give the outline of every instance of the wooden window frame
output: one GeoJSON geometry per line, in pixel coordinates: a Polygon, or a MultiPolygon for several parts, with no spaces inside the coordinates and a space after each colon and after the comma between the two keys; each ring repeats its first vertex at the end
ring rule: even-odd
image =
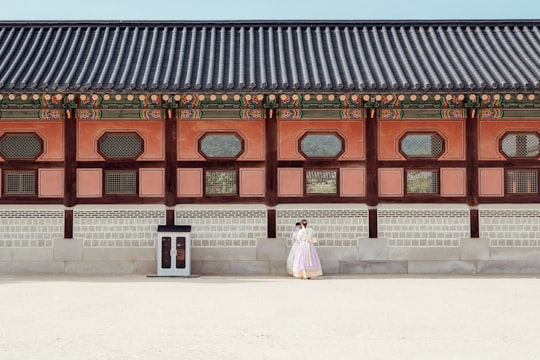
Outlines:
{"type": "Polygon", "coordinates": [[[304,169],[303,174],[303,192],[304,196],[313,197],[329,196],[336,197],[340,196],[340,168],[328,168],[318,167],[316,168],[308,168],[304,169]],[[310,171],[336,171],[336,193],[307,193],[307,173],[310,171]]]}
{"type": "Polygon", "coordinates": [[[506,159],[511,160],[536,160],[540,158],[540,150],[538,153],[535,157],[515,157],[509,156],[503,151],[502,147],[502,143],[504,138],[509,135],[536,135],[540,140],[540,134],[536,131],[533,130],[529,131],[516,131],[512,130],[514,131],[508,131],[503,134],[498,140],[498,150],[501,155],[506,159]]]}
{"type": "Polygon", "coordinates": [[[138,169],[134,169],[128,168],[126,169],[114,168],[103,169],[102,184],[103,193],[103,197],[111,197],[115,198],[122,197],[139,197],[139,173],[138,169]],[[133,194],[128,193],[116,194],[111,194],[106,192],[107,187],[106,186],[107,173],[112,172],[123,172],[121,171],[128,172],[135,172],[135,193],[133,194]]]}
{"type": "Polygon", "coordinates": [[[403,192],[406,197],[419,197],[417,196],[426,197],[433,197],[431,198],[441,197],[440,192],[441,194],[441,187],[440,168],[408,168],[404,170],[404,177],[403,192]],[[437,179],[437,192],[419,193],[410,193],[407,191],[408,187],[407,188],[408,182],[408,172],[412,171],[425,172],[432,172],[436,173],[437,179]]]}
{"type": "Polygon", "coordinates": [[[203,169],[203,196],[207,198],[213,198],[221,196],[228,197],[239,197],[240,186],[239,169],[237,168],[213,168],[209,169],[203,169]],[[209,194],[206,190],[207,180],[206,180],[208,172],[213,172],[216,171],[228,171],[236,173],[236,193],[229,193],[209,194]]]}
{"type": "Polygon", "coordinates": [[[438,160],[446,151],[446,139],[437,131],[407,131],[399,138],[398,143],[398,150],[401,155],[406,159],[411,161],[424,160],[438,160]],[[411,156],[406,154],[402,149],[402,143],[405,138],[410,135],[437,135],[442,141],[442,146],[441,151],[439,155],[434,157],[424,156],[411,156]]]}
{"type": "Polygon", "coordinates": [[[2,169],[2,196],[8,198],[16,197],[33,198],[38,198],[38,173],[37,169],[2,169]],[[26,172],[34,174],[34,194],[14,194],[5,192],[5,187],[7,184],[6,178],[9,173],[14,173],[17,172],[26,172]]]}
{"type": "Polygon", "coordinates": [[[1,135],[0,137],[0,141],[6,137],[9,136],[18,136],[29,135],[34,136],[38,138],[40,143],[40,150],[38,154],[34,157],[32,158],[8,158],[4,157],[2,153],[0,151],[0,157],[6,161],[16,161],[20,162],[29,161],[34,161],[40,157],[44,152],[44,141],[42,137],[38,134],[35,132],[7,132],[1,135]]]}
{"type": "Polygon", "coordinates": [[[144,153],[145,149],[145,142],[143,138],[136,132],[121,132],[107,131],[97,139],[97,150],[100,155],[107,161],[111,162],[112,161],[135,161],[144,153]],[[141,149],[138,154],[132,157],[111,157],[104,154],[101,149],[101,141],[106,137],[111,135],[115,135],[124,136],[133,135],[139,138],[141,142],[141,149]]]}
{"type": "Polygon", "coordinates": [[[346,149],[346,143],[344,138],[336,131],[320,131],[322,132],[314,131],[307,131],[299,138],[297,144],[299,153],[306,159],[311,160],[336,160],[343,155],[346,149]],[[325,157],[317,156],[311,156],[305,153],[302,148],[302,141],[308,136],[312,136],[314,135],[330,135],[338,137],[341,141],[342,145],[340,152],[334,156],[323,156],[325,157]]]}
{"type": "Polygon", "coordinates": [[[510,197],[536,196],[540,195],[539,186],[539,177],[540,169],[528,168],[504,168],[504,192],[505,196],[510,197]],[[508,171],[530,171],[536,173],[536,192],[508,192],[508,171]]]}
{"type": "Polygon", "coordinates": [[[246,141],[238,132],[234,131],[208,131],[198,138],[197,143],[197,151],[205,160],[212,161],[224,161],[236,160],[245,153],[245,145],[246,141]],[[202,151],[201,144],[205,137],[214,135],[218,135],[219,136],[228,135],[237,137],[240,140],[241,148],[237,155],[233,157],[209,157],[202,151]]]}

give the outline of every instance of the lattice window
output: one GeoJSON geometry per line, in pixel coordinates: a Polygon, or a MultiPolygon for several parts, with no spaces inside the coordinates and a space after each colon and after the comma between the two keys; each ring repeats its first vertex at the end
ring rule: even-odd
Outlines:
{"type": "Polygon", "coordinates": [[[400,151],[408,158],[422,158],[437,159],[444,151],[444,141],[441,136],[436,133],[428,133],[420,134],[407,134],[400,140],[400,151]]]}
{"type": "Polygon", "coordinates": [[[36,172],[32,170],[28,171],[17,171],[5,170],[3,179],[4,183],[4,195],[36,195],[36,172]]]}
{"type": "Polygon", "coordinates": [[[201,139],[199,145],[199,150],[201,154],[207,158],[222,158],[233,159],[238,157],[243,151],[243,141],[241,137],[234,133],[207,133],[201,139]]]}
{"type": "Polygon", "coordinates": [[[538,172],[535,170],[507,170],[506,175],[506,189],[507,193],[512,194],[530,194],[538,192],[538,172]]]}
{"type": "Polygon", "coordinates": [[[7,160],[35,160],[43,151],[43,140],[37,135],[33,133],[15,133],[11,134],[5,134],[0,139],[0,155],[7,160]]]}
{"type": "Polygon", "coordinates": [[[205,193],[208,195],[236,195],[238,186],[237,181],[237,170],[207,170],[205,173],[205,193]]]}
{"type": "Polygon", "coordinates": [[[306,194],[337,194],[337,170],[306,170],[306,194]]]}
{"type": "Polygon", "coordinates": [[[540,138],[537,133],[509,133],[504,135],[500,142],[500,147],[503,154],[510,158],[537,158],[540,154],[540,138]]]}
{"type": "Polygon", "coordinates": [[[409,194],[438,194],[439,190],[438,171],[436,170],[407,170],[406,187],[406,192],[409,194]]]}
{"type": "Polygon", "coordinates": [[[105,159],[135,159],[143,153],[143,148],[144,142],[136,133],[107,133],[98,140],[99,147],[99,151],[105,159]]]}
{"type": "Polygon", "coordinates": [[[344,150],[344,142],[342,138],[335,133],[327,134],[318,134],[310,133],[300,138],[300,151],[308,158],[337,158],[344,150]]]}
{"type": "Polygon", "coordinates": [[[110,195],[137,195],[137,172],[134,170],[110,170],[105,172],[105,194],[110,195]]]}

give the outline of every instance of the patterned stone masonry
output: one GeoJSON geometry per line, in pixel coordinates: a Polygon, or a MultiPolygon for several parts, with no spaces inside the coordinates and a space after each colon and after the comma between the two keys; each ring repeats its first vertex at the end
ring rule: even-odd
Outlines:
{"type": "Polygon", "coordinates": [[[460,238],[466,238],[470,237],[470,218],[468,209],[406,209],[403,208],[399,209],[378,209],[378,237],[388,239],[388,246],[393,247],[460,247],[460,238]]]}
{"type": "Polygon", "coordinates": [[[176,209],[175,214],[175,224],[180,225],[191,225],[191,247],[256,247],[258,238],[267,238],[267,217],[266,210],[260,209],[213,209],[209,206],[208,208],[196,208],[176,209]]]}
{"type": "Polygon", "coordinates": [[[89,248],[154,248],[157,235],[157,229],[158,225],[164,225],[166,220],[166,215],[165,210],[143,210],[121,209],[116,210],[104,209],[74,209],[74,238],[83,239],[83,246],[89,248]]]}
{"type": "Polygon", "coordinates": [[[48,248],[53,247],[54,239],[64,238],[64,211],[56,209],[52,210],[23,210],[9,209],[7,210],[0,210],[0,248],[48,248]]]}
{"type": "Polygon", "coordinates": [[[495,247],[540,247],[540,209],[479,209],[479,219],[480,237],[490,238],[490,246],[495,247]]]}
{"type": "Polygon", "coordinates": [[[305,218],[308,222],[308,226],[312,227],[316,233],[318,241],[317,246],[336,247],[354,247],[358,246],[358,238],[368,238],[368,209],[346,209],[278,209],[276,217],[277,228],[276,233],[276,238],[285,238],[287,242],[287,246],[291,246],[291,234],[294,229],[295,223],[305,218]]]}

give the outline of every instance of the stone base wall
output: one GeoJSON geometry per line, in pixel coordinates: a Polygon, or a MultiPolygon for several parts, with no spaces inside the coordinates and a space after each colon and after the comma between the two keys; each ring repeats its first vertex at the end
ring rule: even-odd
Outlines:
{"type": "Polygon", "coordinates": [[[74,274],[93,273],[98,274],[121,273],[151,273],[156,271],[156,254],[157,226],[165,224],[166,212],[163,206],[88,206],[76,206],[73,210],[73,239],[64,239],[64,206],[17,206],[5,207],[0,210],[0,273],[65,273],[74,274]]]}
{"type": "MultiPolygon", "coordinates": [[[[276,208],[277,238],[266,238],[266,209],[259,205],[218,207],[212,206],[182,206],[175,209],[176,225],[192,225],[191,242],[191,273],[195,275],[286,275],[286,258],[291,245],[289,235],[295,222],[306,217],[320,238],[317,248],[325,275],[385,274],[540,274],[540,239],[536,236],[539,230],[540,206],[479,206],[481,238],[467,238],[469,222],[466,209],[455,206],[418,206],[413,209],[400,206],[382,206],[379,210],[379,238],[368,238],[368,212],[366,207],[355,205],[332,206],[311,204],[282,206],[276,208]],[[228,234],[222,242],[218,234],[228,234]]],[[[156,245],[158,239],[157,226],[165,224],[166,208],[159,206],[120,207],[116,206],[83,206],[74,208],[74,239],[63,239],[63,206],[24,207],[10,206],[0,209],[0,273],[115,274],[157,274],[156,245]]]]}
{"type": "Polygon", "coordinates": [[[479,207],[479,223],[480,237],[490,238],[490,246],[501,248],[530,247],[533,248],[540,247],[540,207],[536,206],[512,204],[514,205],[485,205],[479,207]]]}
{"type": "MultiPolygon", "coordinates": [[[[358,239],[358,247],[337,248],[317,247],[325,275],[390,274],[540,274],[540,248],[499,249],[489,246],[489,239],[461,239],[461,246],[443,249],[408,247],[403,247],[399,253],[393,252],[386,239],[358,239]]],[[[157,274],[155,249],[134,249],[130,250],[112,249],[101,251],[84,247],[81,239],[56,239],[52,248],[40,249],[28,249],[18,248],[9,250],[1,249],[0,273],[7,274],[49,273],[62,274],[157,274]]],[[[234,249],[220,248],[192,248],[191,269],[192,275],[265,275],[286,276],[286,258],[289,248],[284,240],[263,238],[258,240],[256,247],[239,247],[234,249]]]]}
{"type": "Polygon", "coordinates": [[[358,238],[368,237],[368,207],[360,204],[349,205],[323,204],[299,204],[297,205],[279,205],[276,209],[276,238],[286,240],[288,246],[291,246],[291,236],[296,223],[305,218],[308,222],[308,226],[312,227],[315,231],[318,239],[318,246],[323,247],[354,247],[358,246],[358,238]]]}
{"type": "Polygon", "coordinates": [[[428,205],[420,204],[412,206],[408,205],[380,205],[377,210],[378,236],[389,240],[389,246],[394,248],[409,247],[455,247],[459,246],[460,239],[468,237],[470,233],[470,223],[469,208],[464,205],[428,205]]]}
{"type": "Polygon", "coordinates": [[[230,248],[255,247],[257,243],[257,239],[266,237],[267,233],[267,214],[266,207],[261,205],[183,205],[175,207],[175,225],[191,225],[191,237],[192,247],[199,248],[230,248]]]}

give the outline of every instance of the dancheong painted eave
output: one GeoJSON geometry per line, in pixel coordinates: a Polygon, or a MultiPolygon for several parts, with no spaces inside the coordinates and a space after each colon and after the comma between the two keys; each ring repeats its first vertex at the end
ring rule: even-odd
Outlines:
{"type": "Polygon", "coordinates": [[[374,91],[389,93],[396,92],[538,91],[540,87],[540,20],[492,20],[486,21],[281,21],[195,22],[0,22],[0,91],[99,92],[127,93],[134,92],[279,92],[294,91],[325,92],[374,91]]]}

